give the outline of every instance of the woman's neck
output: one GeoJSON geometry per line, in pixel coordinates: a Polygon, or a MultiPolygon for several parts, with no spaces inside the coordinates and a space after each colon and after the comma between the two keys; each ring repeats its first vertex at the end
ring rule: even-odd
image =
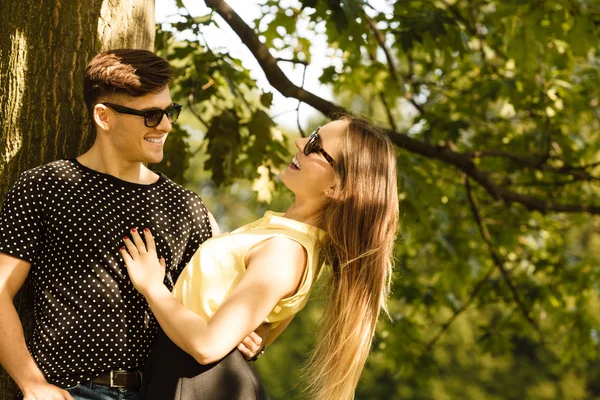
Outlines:
{"type": "Polygon", "coordinates": [[[284,217],[295,220],[312,225],[318,226],[319,224],[321,213],[326,203],[325,201],[300,201],[297,199],[288,209],[285,213],[284,217]]]}

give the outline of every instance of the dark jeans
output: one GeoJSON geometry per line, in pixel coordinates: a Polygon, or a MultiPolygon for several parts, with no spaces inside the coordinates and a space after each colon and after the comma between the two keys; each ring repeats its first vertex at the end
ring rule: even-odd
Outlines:
{"type": "Polygon", "coordinates": [[[140,394],[138,389],[126,388],[113,388],[101,385],[98,385],[91,382],[83,382],[74,387],[66,389],[74,398],[76,400],[140,400],[140,394]]]}

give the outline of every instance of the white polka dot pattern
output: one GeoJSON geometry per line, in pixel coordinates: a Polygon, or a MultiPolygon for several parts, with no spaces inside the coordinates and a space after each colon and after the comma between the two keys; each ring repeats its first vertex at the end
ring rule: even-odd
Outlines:
{"type": "Polygon", "coordinates": [[[142,368],[157,331],[157,325],[153,316],[148,319],[149,309],[145,300],[133,287],[127,275],[119,250],[123,244],[122,239],[134,226],[139,229],[150,228],[154,234],[159,255],[166,259],[168,272],[164,283],[170,288],[201,243],[212,235],[206,209],[198,196],[171,181],[162,174],[156,183],[149,185],[132,184],[92,170],[72,159],[54,162],[25,172],[11,188],[0,213],[0,251],[32,263],[29,276],[33,283],[35,327],[29,348],[34,358],[50,382],[62,387],[72,386],[96,374],[112,370],[142,368]]]}

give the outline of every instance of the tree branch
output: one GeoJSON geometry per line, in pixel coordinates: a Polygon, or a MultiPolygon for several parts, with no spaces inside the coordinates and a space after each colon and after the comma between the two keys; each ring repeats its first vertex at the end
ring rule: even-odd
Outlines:
{"type": "Polygon", "coordinates": [[[583,170],[598,167],[596,166],[600,166],[600,162],[595,162],[593,163],[587,164],[579,166],[573,166],[571,167],[575,170],[583,170]]]}
{"type": "Polygon", "coordinates": [[[509,287],[520,311],[539,334],[541,339],[543,337],[541,331],[533,319],[529,316],[529,312],[521,300],[508,273],[493,246],[489,232],[479,212],[476,201],[472,194],[468,179],[465,177],[465,185],[472,212],[481,234],[491,254],[494,264],[476,284],[468,298],[456,312],[443,324],[440,330],[433,339],[428,342],[426,347],[426,351],[430,351],[435,344],[445,333],[453,323],[473,302],[476,299],[484,285],[489,279],[496,268],[500,270],[505,281],[509,287]]]}
{"type": "MultiPolygon", "coordinates": [[[[471,13],[474,21],[473,22],[474,26],[462,15],[457,5],[456,4],[452,5],[446,2],[444,2],[447,8],[458,21],[462,22],[468,32],[479,40],[480,44],[480,48],[484,63],[487,59],[483,50],[483,46],[486,45],[496,53],[506,60],[507,58],[505,54],[501,50],[497,48],[492,48],[485,40],[483,36],[482,31],[477,21],[476,7],[470,7],[471,13]]],[[[498,73],[497,67],[491,64],[487,63],[494,71],[494,72],[498,73]]]]}
{"type": "Polygon", "coordinates": [[[295,64],[300,64],[306,66],[308,66],[309,65],[307,61],[303,61],[298,59],[291,59],[277,58],[275,59],[279,62],[285,62],[295,64]]]}
{"type": "Polygon", "coordinates": [[[256,34],[224,0],[206,0],[206,5],[216,11],[230,26],[252,53],[265,73],[268,80],[271,85],[285,96],[295,98],[312,106],[329,117],[344,111],[344,109],[305,90],[293,84],[281,69],[277,66],[277,59],[270,54],[268,47],[261,42],[256,34]]]}
{"type": "Polygon", "coordinates": [[[380,47],[384,53],[387,61],[389,70],[392,77],[397,84],[401,84],[400,83],[394,61],[390,52],[385,43],[385,39],[382,33],[377,27],[375,23],[365,11],[363,15],[367,21],[369,26],[373,33],[380,47]]]}
{"type": "MultiPolygon", "coordinates": [[[[366,12],[362,12],[379,46],[382,50],[384,52],[390,73],[396,84],[400,85],[401,83],[398,77],[398,73],[392,55],[385,42],[385,38],[381,31],[377,27],[374,21],[366,12]]],[[[411,93],[407,93],[406,99],[418,110],[421,115],[425,114],[424,108],[414,100],[414,95],[411,93]]],[[[404,77],[410,84],[414,92],[416,88],[409,72],[409,76],[404,77]]],[[[382,103],[387,106],[385,99],[381,96],[382,103]]],[[[390,116],[391,115],[388,111],[388,119],[393,120],[390,116]]],[[[372,60],[375,61],[375,57],[371,55],[372,60]]],[[[395,123],[390,125],[395,129],[395,123]]]]}
{"type": "Polygon", "coordinates": [[[471,209],[474,218],[479,228],[480,233],[487,246],[492,259],[497,268],[500,270],[503,279],[509,288],[513,296],[514,301],[516,302],[521,313],[527,321],[536,331],[540,335],[540,340],[543,344],[543,335],[537,324],[531,316],[529,311],[523,302],[513,282],[511,277],[495,249],[492,242],[490,234],[482,220],[475,197],[473,195],[469,182],[469,178],[465,176],[465,186],[471,209]]]}
{"type": "MultiPolygon", "coordinates": [[[[299,110],[302,103],[303,102],[299,100],[296,109],[297,121],[297,125],[300,133],[303,138],[307,136],[302,128],[300,121],[300,115],[299,110]]],[[[307,65],[308,64],[304,65],[302,78],[301,87],[302,88],[304,87],[307,69],[307,65]]]]}
{"type": "MultiPolygon", "coordinates": [[[[435,146],[425,143],[413,138],[407,134],[391,130],[387,130],[393,143],[407,151],[444,162],[457,168],[479,184],[491,195],[496,199],[501,199],[508,203],[519,203],[528,209],[543,212],[553,211],[557,212],[576,213],[585,212],[593,214],[600,214],[600,205],[589,205],[577,203],[560,203],[550,202],[544,199],[522,194],[501,186],[492,180],[488,171],[477,169],[471,158],[471,154],[454,151],[445,146],[435,146]]],[[[234,11],[224,0],[206,0],[206,4],[217,12],[230,26],[252,53],[259,63],[271,85],[285,96],[295,98],[311,106],[325,115],[331,117],[340,112],[347,112],[344,108],[311,93],[293,84],[278,66],[277,61],[270,53],[268,47],[260,42],[257,35],[234,11]]]]}
{"type": "Polygon", "coordinates": [[[494,157],[507,158],[521,165],[535,169],[549,171],[561,174],[571,174],[579,180],[591,181],[600,180],[600,178],[596,177],[585,171],[585,169],[592,168],[600,164],[600,162],[582,166],[574,166],[566,164],[561,167],[554,167],[544,163],[549,158],[545,155],[541,155],[539,161],[516,154],[500,150],[478,150],[468,153],[464,153],[465,155],[469,155],[473,158],[494,157]]]}
{"type": "MultiPolygon", "coordinates": [[[[369,15],[365,11],[363,14],[380,48],[381,48],[385,55],[389,71],[391,76],[399,87],[401,84],[396,67],[391,52],[385,44],[385,38],[381,31],[377,27],[375,23],[369,15]]],[[[380,93],[379,97],[386,111],[391,128],[395,130],[396,126],[395,121],[383,93],[380,93]]],[[[426,113],[423,107],[416,102],[412,93],[406,93],[405,97],[417,110],[422,115],[426,113]]],[[[414,91],[415,91],[415,86],[411,76],[412,72],[409,75],[404,77],[414,91]]],[[[376,56],[368,52],[372,62],[376,62],[376,56]]]]}
{"type": "Polygon", "coordinates": [[[426,157],[439,160],[451,165],[462,171],[469,177],[480,184],[486,191],[496,199],[500,199],[508,203],[519,203],[528,209],[543,212],[548,212],[550,211],[572,213],[581,212],[587,212],[593,214],[600,214],[600,206],[595,205],[560,203],[550,202],[545,199],[531,196],[523,194],[513,191],[494,182],[487,171],[478,169],[467,154],[454,151],[445,146],[434,146],[414,139],[407,135],[396,132],[388,132],[393,142],[400,147],[410,152],[422,155],[426,157]]]}
{"type": "Polygon", "coordinates": [[[509,186],[514,188],[515,187],[532,187],[536,188],[543,187],[557,188],[561,188],[568,185],[577,184],[583,182],[588,182],[592,184],[598,183],[594,181],[590,181],[586,179],[575,179],[571,180],[548,181],[550,182],[543,181],[530,181],[510,183],[509,186]]]}
{"type": "Polygon", "coordinates": [[[460,308],[454,312],[452,316],[443,324],[441,329],[434,338],[427,343],[426,350],[428,353],[437,341],[442,337],[452,324],[458,317],[461,314],[470,306],[477,296],[494,271],[496,266],[492,266],[486,273],[483,277],[475,286],[466,302],[464,302],[460,308]]]}
{"type": "MultiPolygon", "coordinates": [[[[396,129],[396,123],[388,103],[383,92],[380,92],[378,95],[381,102],[386,112],[391,129],[394,130],[396,129]]],[[[376,61],[376,56],[369,51],[368,52],[369,56],[372,62],[376,61]]]]}
{"type": "Polygon", "coordinates": [[[202,117],[200,113],[194,108],[194,104],[191,100],[191,94],[188,98],[186,106],[197,119],[208,129],[210,126],[202,117]]]}
{"type": "Polygon", "coordinates": [[[396,128],[396,124],[395,120],[388,103],[385,97],[384,93],[379,93],[379,97],[382,104],[383,105],[386,112],[391,129],[395,130],[396,128]]]}

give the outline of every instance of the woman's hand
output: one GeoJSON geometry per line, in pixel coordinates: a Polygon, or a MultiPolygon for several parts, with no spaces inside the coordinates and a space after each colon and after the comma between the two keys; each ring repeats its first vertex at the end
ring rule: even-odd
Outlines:
{"type": "Polygon", "coordinates": [[[131,240],[126,235],[124,238],[125,247],[121,247],[121,253],[126,265],[129,276],[135,288],[144,296],[156,285],[163,285],[165,274],[166,264],[162,257],[159,261],[156,251],[155,243],[152,235],[149,229],[144,229],[145,244],[135,228],[131,230],[131,240]]]}
{"type": "Polygon", "coordinates": [[[253,332],[250,333],[237,347],[239,351],[243,354],[245,359],[249,361],[255,361],[264,353],[265,343],[266,338],[268,337],[271,331],[271,324],[267,323],[263,323],[253,332]]]}

